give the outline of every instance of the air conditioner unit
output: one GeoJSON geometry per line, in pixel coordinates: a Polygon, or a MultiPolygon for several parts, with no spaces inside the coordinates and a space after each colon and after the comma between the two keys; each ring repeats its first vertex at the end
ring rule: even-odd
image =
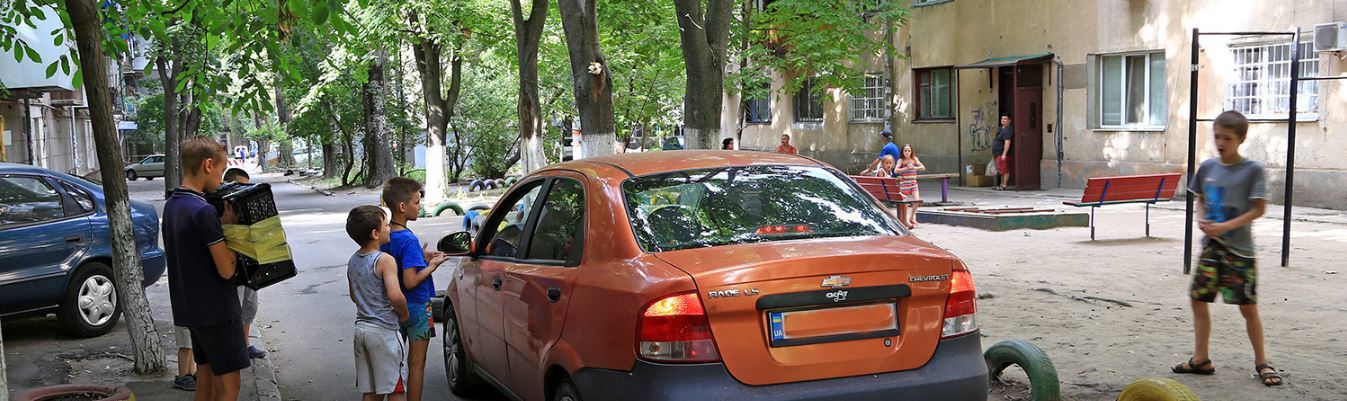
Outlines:
{"type": "Polygon", "coordinates": [[[1317,52],[1333,52],[1347,50],[1347,21],[1314,25],[1314,50],[1317,52]]]}

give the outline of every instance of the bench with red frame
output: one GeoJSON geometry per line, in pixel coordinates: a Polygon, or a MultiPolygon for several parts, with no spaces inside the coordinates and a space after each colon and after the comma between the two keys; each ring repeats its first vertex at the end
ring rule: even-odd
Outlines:
{"type": "Polygon", "coordinates": [[[1091,240],[1095,240],[1095,209],[1103,206],[1133,203],[1144,203],[1146,207],[1146,236],[1150,237],[1149,206],[1156,203],[1170,201],[1174,196],[1181,177],[1180,173],[1105,177],[1089,178],[1080,202],[1064,202],[1065,205],[1091,208],[1090,228],[1091,240]]]}
{"type": "Polygon", "coordinates": [[[922,203],[922,200],[913,200],[905,199],[901,192],[899,183],[896,178],[890,177],[884,177],[862,176],[850,175],[849,177],[859,185],[867,192],[883,203],[889,205],[895,205],[899,216],[903,215],[907,212],[909,205],[922,203]]]}

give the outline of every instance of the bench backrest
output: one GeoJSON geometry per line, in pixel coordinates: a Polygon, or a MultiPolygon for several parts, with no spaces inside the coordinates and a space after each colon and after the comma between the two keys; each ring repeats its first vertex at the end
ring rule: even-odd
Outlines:
{"type": "Polygon", "coordinates": [[[881,201],[888,202],[898,202],[903,200],[899,184],[895,178],[891,177],[853,176],[848,176],[869,193],[881,201]]]}
{"type": "Polygon", "coordinates": [[[1126,176],[1102,177],[1089,178],[1080,203],[1100,203],[1151,200],[1160,201],[1171,200],[1174,196],[1182,174],[1176,173],[1126,176]]]}

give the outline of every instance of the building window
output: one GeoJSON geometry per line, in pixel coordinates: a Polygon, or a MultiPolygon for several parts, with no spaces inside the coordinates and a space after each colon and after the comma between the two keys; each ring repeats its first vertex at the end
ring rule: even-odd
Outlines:
{"type": "MultiPolygon", "coordinates": [[[[1289,112],[1290,90],[1290,43],[1275,43],[1254,45],[1232,46],[1234,69],[1233,79],[1226,84],[1225,108],[1239,111],[1247,116],[1269,118],[1284,117],[1289,112]]],[[[1317,81],[1304,81],[1299,83],[1297,113],[1313,114],[1318,112],[1319,95],[1317,81]]],[[[1311,38],[1299,44],[1300,61],[1299,59],[1300,77],[1318,77],[1319,65],[1318,53],[1313,50],[1311,38]]]]}
{"type": "Polygon", "coordinates": [[[863,79],[862,86],[858,94],[849,96],[850,102],[849,107],[851,120],[863,120],[880,121],[887,117],[887,101],[889,92],[886,78],[879,74],[867,74],[863,79]]]}
{"type": "Polygon", "coordinates": [[[794,113],[796,122],[821,122],[823,119],[823,110],[821,93],[821,89],[815,91],[815,80],[811,77],[805,78],[802,86],[796,93],[794,97],[794,113]]]}
{"type": "Polygon", "coordinates": [[[1166,83],[1166,72],[1164,52],[1151,52],[1100,56],[1100,60],[1097,80],[1099,97],[1097,101],[1101,128],[1148,128],[1165,127],[1167,119],[1166,83]]]}
{"type": "Polygon", "coordinates": [[[914,69],[917,104],[917,120],[945,120],[954,118],[954,97],[953,78],[954,74],[951,68],[914,69]]]}
{"type": "Polygon", "coordinates": [[[749,97],[747,94],[744,99],[745,122],[752,124],[766,124],[771,122],[770,96],[771,98],[770,84],[766,84],[761,88],[759,97],[749,97]]]}

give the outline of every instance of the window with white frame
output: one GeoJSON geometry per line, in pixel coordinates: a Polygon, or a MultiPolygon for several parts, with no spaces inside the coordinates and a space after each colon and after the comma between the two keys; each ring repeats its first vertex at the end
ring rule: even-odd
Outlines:
{"type": "Polygon", "coordinates": [[[796,122],[823,122],[822,87],[818,90],[814,90],[814,86],[818,83],[811,77],[805,78],[803,84],[794,96],[793,109],[796,122]]]}
{"type": "MultiPolygon", "coordinates": [[[[1283,117],[1289,112],[1290,98],[1290,81],[1291,45],[1289,42],[1248,45],[1236,45],[1231,47],[1234,64],[1234,72],[1225,89],[1225,108],[1238,111],[1250,117],[1261,117],[1268,118],[1283,117]]],[[[1297,113],[1313,114],[1318,112],[1319,98],[1317,81],[1301,81],[1298,88],[1297,113]]],[[[1319,65],[1318,54],[1314,51],[1312,39],[1299,43],[1299,59],[1300,77],[1318,77],[1319,65]]]]}
{"type": "Polygon", "coordinates": [[[1166,71],[1164,51],[1106,55],[1099,56],[1099,68],[1097,72],[1098,94],[1097,107],[1100,128],[1163,128],[1167,122],[1166,79],[1166,71]]]}
{"type": "Polygon", "coordinates": [[[850,120],[863,120],[880,121],[887,117],[887,102],[888,88],[887,81],[881,74],[866,74],[863,79],[862,86],[857,94],[849,96],[850,120]]]}

